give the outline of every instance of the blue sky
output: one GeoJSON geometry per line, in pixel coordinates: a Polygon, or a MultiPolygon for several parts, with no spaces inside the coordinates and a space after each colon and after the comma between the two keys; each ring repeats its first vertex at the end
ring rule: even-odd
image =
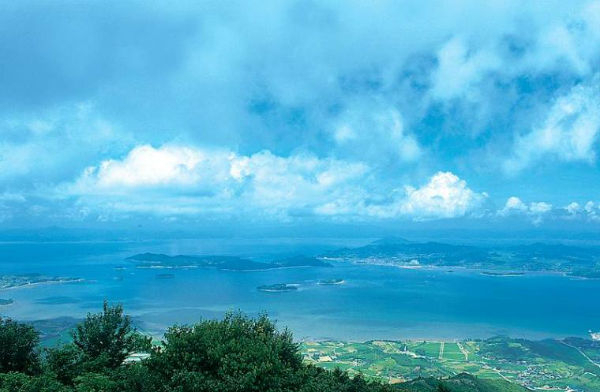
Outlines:
{"type": "Polygon", "coordinates": [[[600,219],[600,179],[597,156],[600,127],[600,1],[446,1],[408,2],[372,1],[149,2],[5,1],[0,7],[0,225],[5,228],[50,226],[115,227],[140,224],[165,226],[208,227],[216,222],[230,224],[303,226],[315,224],[436,227],[450,221],[457,227],[503,226],[596,228],[600,219]]]}

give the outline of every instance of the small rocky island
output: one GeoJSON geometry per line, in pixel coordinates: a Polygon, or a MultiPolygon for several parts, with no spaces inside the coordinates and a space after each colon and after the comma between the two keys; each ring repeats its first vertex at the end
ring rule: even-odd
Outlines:
{"type": "Polygon", "coordinates": [[[288,284],[278,283],[280,284],[264,285],[258,287],[256,288],[260,291],[267,292],[285,292],[294,291],[298,290],[298,285],[294,284],[288,284]]]}
{"type": "Polygon", "coordinates": [[[14,302],[14,300],[12,299],[0,299],[0,306],[4,306],[13,304],[14,302]]]}
{"type": "Polygon", "coordinates": [[[340,285],[345,283],[346,282],[342,279],[330,279],[326,280],[320,280],[316,283],[319,285],[340,285]]]}

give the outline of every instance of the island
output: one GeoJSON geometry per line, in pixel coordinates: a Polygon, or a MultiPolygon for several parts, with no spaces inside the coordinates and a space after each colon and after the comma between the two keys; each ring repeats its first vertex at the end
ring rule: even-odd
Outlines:
{"type": "Polygon", "coordinates": [[[14,302],[14,300],[12,299],[0,299],[0,306],[4,306],[13,304],[14,302]]]}
{"type": "Polygon", "coordinates": [[[319,285],[340,285],[345,283],[346,282],[342,279],[331,279],[327,280],[320,280],[316,283],[319,285]]]}
{"type": "Polygon", "coordinates": [[[0,289],[9,289],[40,285],[49,284],[56,284],[80,282],[84,280],[80,278],[47,276],[37,273],[30,273],[32,274],[10,275],[6,275],[0,276],[0,289]]]}
{"type": "Polygon", "coordinates": [[[503,276],[508,277],[521,276],[525,275],[525,272],[513,272],[509,271],[503,272],[505,271],[482,271],[481,273],[482,275],[495,276],[503,276]]]}
{"type": "Polygon", "coordinates": [[[239,271],[258,271],[282,268],[317,267],[331,267],[331,264],[314,257],[301,256],[297,256],[266,262],[233,256],[213,255],[176,255],[172,256],[164,254],[150,253],[141,253],[125,259],[136,264],[136,268],[175,269],[212,268],[220,270],[239,271]]]}
{"type": "Polygon", "coordinates": [[[384,238],[361,247],[332,250],[320,256],[321,260],[388,266],[403,268],[461,268],[475,270],[490,276],[515,276],[527,273],[556,273],[568,276],[591,279],[600,277],[600,246],[577,246],[559,243],[540,243],[501,245],[469,245],[429,241],[427,242],[411,241],[400,238],[384,238]]]}
{"type": "Polygon", "coordinates": [[[285,292],[294,291],[298,290],[298,285],[294,284],[288,284],[278,283],[280,284],[264,285],[257,287],[257,290],[265,292],[285,292]]]}

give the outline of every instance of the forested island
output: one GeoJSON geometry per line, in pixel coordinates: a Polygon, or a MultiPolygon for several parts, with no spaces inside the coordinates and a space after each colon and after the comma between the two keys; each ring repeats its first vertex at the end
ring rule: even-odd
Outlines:
{"type": "Polygon", "coordinates": [[[459,267],[483,271],[489,275],[520,275],[528,272],[559,273],[569,276],[585,278],[600,278],[600,248],[596,246],[576,246],[557,243],[537,243],[518,245],[495,246],[487,245],[476,246],[433,242],[418,242],[397,238],[379,239],[363,247],[339,249],[320,255],[323,260],[352,262],[358,264],[367,264],[386,265],[411,268],[436,267],[459,267]]]}
{"type": "Polygon", "coordinates": [[[235,256],[209,255],[204,256],[200,255],[178,255],[172,256],[164,254],[150,253],[143,253],[128,257],[127,260],[134,263],[137,268],[163,268],[174,269],[197,268],[213,268],[221,270],[242,271],[265,270],[281,268],[308,267],[330,267],[330,264],[315,257],[302,256],[298,256],[280,259],[269,262],[261,262],[245,258],[235,256]]]}
{"type": "Polygon", "coordinates": [[[256,271],[281,268],[312,267],[332,267],[331,262],[348,262],[359,264],[387,265],[408,268],[447,267],[473,269],[491,276],[516,276],[528,273],[557,273],[578,278],[600,278],[600,248],[593,246],[586,247],[562,244],[536,243],[520,245],[493,246],[487,245],[476,246],[435,242],[418,242],[397,238],[388,238],[375,241],[362,247],[337,249],[313,256],[296,256],[269,261],[259,261],[249,258],[221,255],[169,255],[157,253],[142,253],[126,258],[138,268],[169,268],[174,269],[197,268],[213,268],[221,270],[242,271],[256,271]]]}
{"type": "Polygon", "coordinates": [[[38,285],[48,284],[71,283],[84,281],[80,278],[47,276],[37,273],[30,273],[32,274],[6,275],[0,276],[0,289],[7,289],[38,285]]]}

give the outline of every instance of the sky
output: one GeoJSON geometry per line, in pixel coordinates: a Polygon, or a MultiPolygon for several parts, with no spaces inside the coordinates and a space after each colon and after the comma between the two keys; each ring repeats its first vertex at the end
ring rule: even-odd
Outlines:
{"type": "Polygon", "coordinates": [[[199,2],[95,1],[26,1],[0,3],[0,228],[73,227],[182,227],[205,230],[215,226],[258,227],[297,227],[307,233],[320,224],[356,229],[379,226],[394,230],[401,227],[519,228],[572,227],[593,230],[600,227],[600,175],[598,168],[600,122],[600,1],[515,1],[511,0],[401,1],[203,1],[199,2]]]}

